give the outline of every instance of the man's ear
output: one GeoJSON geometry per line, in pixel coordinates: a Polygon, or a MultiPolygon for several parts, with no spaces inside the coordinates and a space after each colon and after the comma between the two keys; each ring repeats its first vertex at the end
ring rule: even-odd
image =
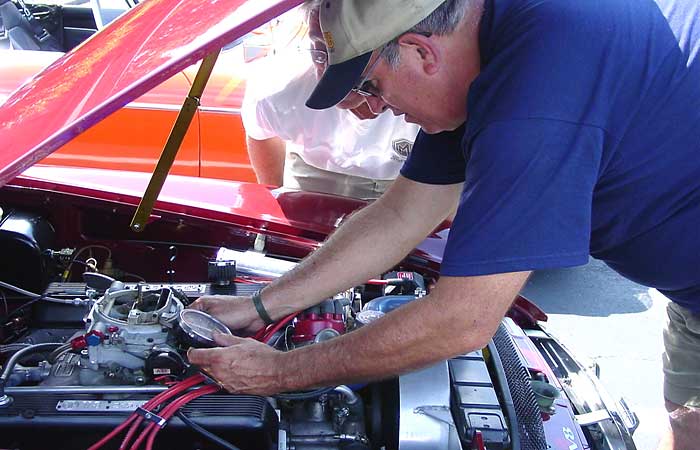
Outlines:
{"type": "Polygon", "coordinates": [[[421,34],[413,33],[408,32],[398,38],[399,46],[409,51],[405,54],[409,57],[415,57],[420,63],[426,74],[433,75],[439,70],[439,65],[441,61],[441,54],[440,49],[435,40],[421,34]]]}

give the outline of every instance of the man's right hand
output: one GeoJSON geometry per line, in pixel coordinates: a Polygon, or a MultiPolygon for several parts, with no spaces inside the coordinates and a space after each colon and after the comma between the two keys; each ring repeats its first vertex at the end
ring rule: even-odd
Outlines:
{"type": "Polygon", "coordinates": [[[250,297],[246,296],[210,295],[206,295],[199,298],[188,307],[205,312],[213,316],[222,322],[233,331],[237,331],[244,335],[253,334],[266,325],[258,314],[250,297]]]}

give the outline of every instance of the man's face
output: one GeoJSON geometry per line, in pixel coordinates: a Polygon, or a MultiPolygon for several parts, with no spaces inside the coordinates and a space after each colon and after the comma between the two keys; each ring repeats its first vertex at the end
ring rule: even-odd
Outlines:
{"type": "MultiPolygon", "coordinates": [[[[449,77],[445,77],[445,68],[433,72],[427,69],[418,52],[402,51],[399,65],[395,70],[383,59],[377,62],[370,74],[362,74],[369,77],[365,85],[378,95],[367,96],[365,99],[374,113],[378,114],[387,109],[391,110],[394,115],[403,115],[406,122],[418,124],[426,132],[431,134],[455,129],[466,121],[466,95],[468,90],[451,89],[449,81],[449,77]]],[[[367,67],[371,68],[379,52],[376,51],[367,67]]]]}
{"type": "Polygon", "coordinates": [[[364,97],[372,111],[377,114],[388,109],[395,115],[403,115],[406,121],[418,124],[426,133],[435,133],[455,129],[464,123],[467,117],[467,98],[470,85],[480,72],[480,55],[478,45],[478,31],[482,13],[481,4],[474,4],[453,32],[442,36],[428,33],[405,33],[396,40],[399,54],[399,61],[395,69],[382,57],[385,50],[375,50],[361,78],[362,86],[355,86],[364,92],[373,94],[364,97]]]}
{"type": "MultiPolygon", "coordinates": [[[[318,10],[310,12],[309,23],[309,36],[311,43],[311,49],[327,54],[327,50],[320,26],[318,10]]],[[[363,107],[366,100],[360,95],[352,92],[339,103],[335,106],[342,109],[355,109],[363,107]]],[[[316,58],[312,57],[317,78],[320,79],[327,66],[327,55],[325,63],[320,62],[320,58],[316,58]]]]}

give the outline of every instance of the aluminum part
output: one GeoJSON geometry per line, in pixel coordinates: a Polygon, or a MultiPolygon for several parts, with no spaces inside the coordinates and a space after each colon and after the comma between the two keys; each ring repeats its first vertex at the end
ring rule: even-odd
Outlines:
{"type": "Polygon", "coordinates": [[[295,267],[297,263],[280,259],[265,256],[264,254],[253,251],[242,252],[221,247],[217,253],[216,261],[236,261],[236,267],[239,272],[255,276],[277,278],[295,267]]]}
{"type": "Polygon", "coordinates": [[[62,400],[56,403],[56,410],[63,412],[132,412],[147,402],[149,400],[62,400]]]}
{"type": "Polygon", "coordinates": [[[447,360],[433,366],[399,377],[400,416],[399,423],[399,450],[432,450],[436,449],[459,450],[461,446],[458,434],[450,412],[450,380],[447,360]]]}
{"type": "Polygon", "coordinates": [[[343,394],[346,400],[347,404],[352,405],[358,402],[358,398],[354,391],[345,385],[339,385],[334,388],[334,391],[343,394]]]}

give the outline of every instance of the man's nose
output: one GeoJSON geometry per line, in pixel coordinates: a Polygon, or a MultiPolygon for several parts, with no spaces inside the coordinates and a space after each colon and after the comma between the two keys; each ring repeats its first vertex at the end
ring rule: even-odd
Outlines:
{"type": "Polygon", "coordinates": [[[365,99],[372,113],[376,114],[380,114],[388,109],[389,105],[385,102],[383,98],[372,95],[367,97],[365,99]]]}

